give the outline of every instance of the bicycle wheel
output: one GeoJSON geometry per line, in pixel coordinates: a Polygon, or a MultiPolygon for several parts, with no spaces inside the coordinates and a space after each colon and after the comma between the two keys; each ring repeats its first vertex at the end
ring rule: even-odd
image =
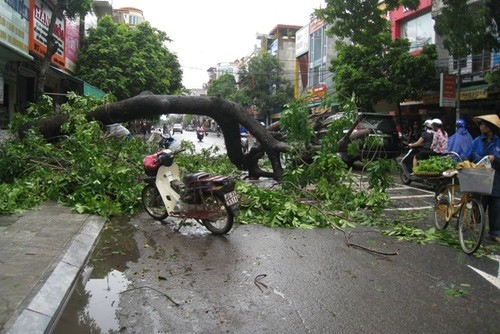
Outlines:
{"type": "Polygon", "coordinates": [[[449,188],[446,184],[442,184],[438,186],[434,197],[435,205],[434,203],[435,215],[435,227],[439,230],[445,229],[448,225],[452,217],[453,213],[453,206],[451,192],[449,188]]]}
{"type": "Polygon", "coordinates": [[[153,218],[157,220],[162,220],[168,217],[168,211],[167,211],[160,194],[155,185],[147,184],[143,189],[141,198],[143,207],[149,215],[153,218]]]}
{"type": "Polygon", "coordinates": [[[458,228],[460,244],[463,251],[467,254],[473,254],[480,246],[485,227],[485,218],[484,209],[480,201],[475,198],[469,198],[467,202],[462,205],[458,219],[458,228]]]}
{"type": "Polygon", "coordinates": [[[205,198],[205,203],[208,213],[207,218],[201,219],[202,223],[208,230],[214,234],[225,234],[229,232],[233,225],[234,219],[234,215],[231,209],[226,206],[224,198],[221,196],[212,195],[205,198]]]}

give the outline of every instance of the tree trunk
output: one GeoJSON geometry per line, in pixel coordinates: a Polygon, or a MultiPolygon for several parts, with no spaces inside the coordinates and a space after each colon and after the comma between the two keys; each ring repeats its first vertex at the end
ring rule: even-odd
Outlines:
{"type": "Polygon", "coordinates": [[[60,0],[53,10],[47,33],[47,46],[46,52],[43,58],[39,62],[39,70],[37,79],[36,83],[35,100],[38,101],[39,97],[44,94],[44,90],[46,74],[50,66],[52,57],[57,51],[58,46],[54,37],[54,30],[57,18],[62,12],[66,2],[60,0]]]}
{"type": "MultiPolygon", "coordinates": [[[[126,122],[138,119],[149,118],[166,114],[181,114],[204,115],[208,116],[215,120],[221,128],[224,138],[229,159],[239,170],[249,170],[249,177],[270,176],[277,180],[281,180],[283,171],[280,161],[280,153],[288,151],[289,147],[286,143],[280,141],[270,132],[251,116],[247,114],[241,106],[214,96],[169,96],[153,95],[149,93],[144,93],[129,99],[104,105],[88,113],[86,119],[99,121],[104,125],[126,122]],[[240,123],[250,132],[260,144],[259,148],[244,154],[241,147],[239,127],[240,123]],[[258,160],[263,156],[263,152],[267,153],[273,167],[273,173],[262,171],[258,166],[258,160]]],[[[61,125],[68,119],[68,115],[57,115],[51,118],[29,123],[23,126],[19,131],[20,138],[24,137],[28,129],[36,127],[47,140],[64,135],[61,131],[61,125]]]]}

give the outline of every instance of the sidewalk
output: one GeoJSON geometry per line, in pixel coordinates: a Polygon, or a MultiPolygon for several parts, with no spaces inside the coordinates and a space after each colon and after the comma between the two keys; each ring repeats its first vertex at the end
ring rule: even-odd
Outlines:
{"type": "Polygon", "coordinates": [[[20,214],[8,215],[0,215],[0,333],[40,333],[49,332],[70,295],[79,275],[96,243],[97,239],[105,221],[102,217],[85,214],[78,214],[65,207],[54,202],[47,202],[38,207],[20,214]]]}

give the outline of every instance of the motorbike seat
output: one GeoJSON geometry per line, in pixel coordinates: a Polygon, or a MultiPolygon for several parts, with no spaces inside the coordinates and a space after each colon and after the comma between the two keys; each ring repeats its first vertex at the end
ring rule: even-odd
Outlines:
{"type": "Polygon", "coordinates": [[[193,173],[185,175],[184,179],[184,183],[187,185],[200,180],[209,176],[209,174],[205,172],[196,172],[198,173],[193,173]]]}

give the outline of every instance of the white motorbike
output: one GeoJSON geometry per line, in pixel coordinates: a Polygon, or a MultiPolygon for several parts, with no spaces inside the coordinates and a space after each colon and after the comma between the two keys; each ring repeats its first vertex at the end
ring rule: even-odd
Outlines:
{"type": "Polygon", "coordinates": [[[218,175],[214,176],[201,172],[184,175],[183,182],[179,180],[179,167],[174,162],[174,157],[184,150],[182,149],[174,152],[169,149],[164,149],[154,154],[146,156],[144,160],[145,173],[149,176],[144,179],[146,184],[142,191],[142,204],[148,214],[153,218],[159,220],[165,219],[169,216],[182,218],[181,226],[188,219],[193,219],[215,234],[226,234],[232,229],[234,218],[238,211],[238,194],[234,191],[235,181],[231,177],[218,175]]]}

